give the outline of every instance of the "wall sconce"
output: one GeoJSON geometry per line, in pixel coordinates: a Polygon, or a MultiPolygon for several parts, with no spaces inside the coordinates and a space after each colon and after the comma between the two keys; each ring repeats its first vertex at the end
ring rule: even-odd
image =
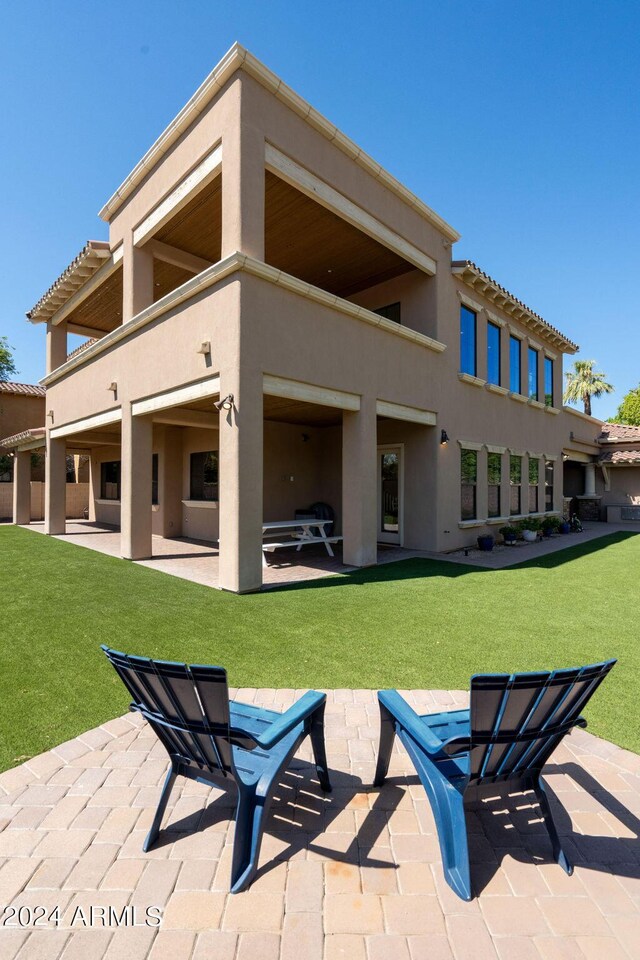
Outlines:
{"type": "Polygon", "coordinates": [[[117,389],[118,387],[117,382],[113,381],[109,385],[107,389],[115,394],[116,392],[117,394],[117,389]]]}
{"type": "Polygon", "coordinates": [[[449,441],[449,438],[447,433],[446,430],[442,429],[441,432],[440,444],[444,446],[446,446],[449,441]]]}
{"type": "Polygon", "coordinates": [[[211,354],[211,345],[210,341],[202,342],[197,352],[198,354],[207,355],[211,354]]]}
{"type": "Polygon", "coordinates": [[[219,411],[223,410],[228,411],[232,409],[234,402],[234,398],[233,394],[229,394],[224,398],[214,403],[215,408],[219,411]]]}
{"type": "Polygon", "coordinates": [[[50,418],[52,423],[53,423],[54,417],[54,412],[53,410],[49,410],[47,413],[47,417],[49,417],[50,418]]]}

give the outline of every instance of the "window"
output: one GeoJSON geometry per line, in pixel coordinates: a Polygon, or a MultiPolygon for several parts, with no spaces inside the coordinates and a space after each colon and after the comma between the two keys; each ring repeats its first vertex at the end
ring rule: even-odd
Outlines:
{"type": "Polygon", "coordinates": [[[488,453],[487,464],[488,494],[488,518],[500,517],[501,495],[502,456],[498,453],[488,453]]]}
{"type": "Polygon", "coordinates": [[[553,461],[545,461],[545,511],[553,511],[554,507],[554,465],[553,461]]]}
{"type": "Polygon", "coordinates": [[[152,454],[152,505],[156,505],[159,503],[158,496],[158,487],[159,465],[159,459],[158,454],[152,454]]]}
{"type": "Polygon", "coordinates": [[[537,458],[529,458],[529,513],[538,513],[538,494],[539,472],[539,462],[537,458]]]}
{"type": "Polygon", "coordinates": [[[521,342],[519,338],[510,335],[510,392],[521,394],[521,342]]]}
{"type": "Polygon", "coordinates": [[[12,482],[13,470],[13,459],[7,455],[0,455],[0,483],[6,482],[8,483],[12,482]]]}
{"type": "Polygon", "coordinates": [[[191,453],[190,464],[190,498],[193,500],[218,501],[218,451],[191,453]]]}
{"type": "Polygon", "coordinates": [[[393,321],[401,325],[401,302],[396,302],[376,309],[373,312],[385,318],[393,321]]]}
{"type": "Polygon", "coordinates": [[[106,500],[120,501],[121,477],[121,461],[112,461],[101,463],[101,499],[106,500]]]}
{"type": "Polygon", "coordinates": [[[476,314],[462,304],[460,316],[460,366],[461,372],[476,376],[476,314]]]}
{"type": "Polygon", "coordinates": [[[487,378],[489,383],[500,385],[501,347],[501,330],[499,326],[489,321],[487,327],[487,378]]]}
{"type": "Polygon", "coordinates": [[[521,515],[521,492],[522,470],[522,457],[517,455],[510,455],[510,515],[521,515]]]}
{"type": "Polygon", "coordinates": [[[550,357],[545,357],[544,362],[544,388],[545,398],[544,396],[545,405],[551,407],[554,403],[553,378],[553,361],[550,357]]]}
{"type": "Polygon", "coordinates": [[[537,400],[538,398],[538,351],[535,349],[530,347],[528,351],[528,394],[530,399],[537,400]]]}
{"type": "Polygon", "coordinates": [[[472,450],[461,449],[461,518],[463,521],[476,519],[476,496],[477,474],[477,452],[472,450]]]}

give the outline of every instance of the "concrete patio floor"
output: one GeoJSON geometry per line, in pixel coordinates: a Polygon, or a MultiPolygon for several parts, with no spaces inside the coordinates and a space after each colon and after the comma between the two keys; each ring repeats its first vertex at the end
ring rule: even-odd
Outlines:
{"type": "MultiPolygon", "coordinates": [[[[478,897],[468,904],[458,899],[444,883],[431,809],[402,746],[395,747],[389,779],[382,789],[371,788],[379,726],[375,691],[339,690],[328,692],[326,731],[333,792],[324,796],[318,786],[307,743],[283,778],[268,822],[257,877],[248,892],[233,896],[228,893],[234,797],[191,782],[177,782],[157,846],[146,855],[140,849],[154,811],[167,764],[161,746],[137,714],[116,719],[0,775],[0,904],[25,908],[18,916],[32,923],[35,907],[60,908],[60,925],[24,926],[0,926],[0,956],[5,960],[285,960],[560,960],[629,960],[640,957],[640,757],[576,729],[553,755],[546,774],[562,842],[576,869],[570,878],[552,861],[549,841],[528,794],[489,804],[469,815],[473,879],[478,897]],[[112,908],[139,926],[120,926],[99,908],[112,908]],[[160,927],[144,926],[146,908],[159,907],[160,927]]],[[[420,712],[466,704],[466,693],[421,690],[406,695],[420,712]]],[[[285,710],[302,691],[243,689],[234,694],[239,699],[285,710]]]]}
{"type": "MultiPolygon", "coordinates": [[[[446,554],[408,549],[391,545],[378,544],[378,563],[382,564],[415,557],[501,569],[532,559],[548,555],[619,531],[640,533],[640,524],[618,524],[586,523],[582,533],[555,537],[532,543],[519,542],[513,547],[497,546],[490,553],[473,548],[446,554]]],[[[217,544],[185,538],[167,539],[153,536],[153,558],[133,562],[206,586],[217,587],[219,583],[219,558],[217,544]]],[[[280,549],[267,554],[268,567],[263,570],[264,587],[268,588],[282,584],[309,581],[336,574],[353,572],[356,568],[343,564],[341,554],[341,544],[334,545],[335,557],[329,557],[323,545],[314,544],[297,551],[294,546],[290,549],[280,549]]],[[[120,531],[113,528],[101,526],[86,520],[68,520],[65,533],[55,538],[120,558],[120,531]]],[[[23,528],[43,534],[45,525],[41,522],[33,522],[23,528]]]]}

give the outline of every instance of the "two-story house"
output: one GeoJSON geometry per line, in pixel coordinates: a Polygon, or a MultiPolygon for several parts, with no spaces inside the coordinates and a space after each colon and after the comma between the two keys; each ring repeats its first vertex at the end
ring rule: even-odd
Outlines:
{"type": "Polygon", "coordinates": [[[259,589],[262,582],[262,525],[319,501],[331,505],[346,564],[373,565],[379,540],[431,551],[452,550],[516,517],[562,510],[562,465],[571,429],[562,406],[562,357],[578,347],[471,262],[451,257],[458,233],[241,46],[235,44],[104,206],[99,215],[108,224],[109,242],[89,242],[27,316],[47,329],[46,532],[64,531],[65,454],[68,448],[91,453],[90,519],[120,526],[122,556],[136,560],[152,555],[152,535],[219,541],[219,586],[237,593],[259,589]],[[67,357],[69,332],[92,338],[85,348],[67,357]]]}

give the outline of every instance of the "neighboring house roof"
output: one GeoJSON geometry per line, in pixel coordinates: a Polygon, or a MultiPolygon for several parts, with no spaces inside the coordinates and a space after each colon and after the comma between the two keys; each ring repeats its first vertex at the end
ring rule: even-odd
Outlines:
{"type": "Polygon", "coordinates": [[[31,322],[42,322],[51,318],[60,308],[100,267],[110,255],[109,243],[105,241],[94,241],[90,240],[58,278],[26,315],[31,322]]]}
{"type": "Polygon", "coordinates": [[[97,338],[89,338],[86,342],[82,344],[67,355],[67,360],[77,356],[83,352],[92,345],[97,342],[97,338]]]}
{"type": "Polygon", "coordinates": [[[470,260],[458,260],[452,262],[452,272],[459,276],[461,280],[495,303],[495,305],[521,322],[544,335],[553,342],[558,348],[570,353],[575,353],[579,349],[577,345],[507,290],[470,260]]]}
{"type": "Polygon", "coordinates": [[[0,381],[0,393],[29,396],[44,397],[46,392],[45,387],[39,385],[16,383],[5,381],[0,381]]]}
{"type": "Polygon", "coordinates": [[[601,453],[598,458],[598,462],[606,464],[623,465],[629,465],[640,464],[640,449],[635,450],[614,450],[601,453]]]}
{"type": "Polygon", "coordinates": [[[640,426],[636,426],[624,424],[603,423],[600,436],[597,438],[599,443],[632,442],[636,440],[640,441],[640,426]]]}
{"type": "Polygon", "coordinates": [[[6,438],[0,441],[0,446],[9,449],[13,449],[22,445],[27,442],[42,440],[44,445],[46,434],[46,430],[43,426],[39,428],[32,428],[6,438]]]}
{"type": "Polygon", "coordinates": [[[349,157],[447,236],[453,243],[461,236],[434,211],[390,174],[344,134],[245,48],[236,42],[223,57],[189,100],[107,202],[99,213],[100,218],[108,221],[136,187],[160,161],[184,132],[197,118],[235,72],[242,69],[349,157]]]}

